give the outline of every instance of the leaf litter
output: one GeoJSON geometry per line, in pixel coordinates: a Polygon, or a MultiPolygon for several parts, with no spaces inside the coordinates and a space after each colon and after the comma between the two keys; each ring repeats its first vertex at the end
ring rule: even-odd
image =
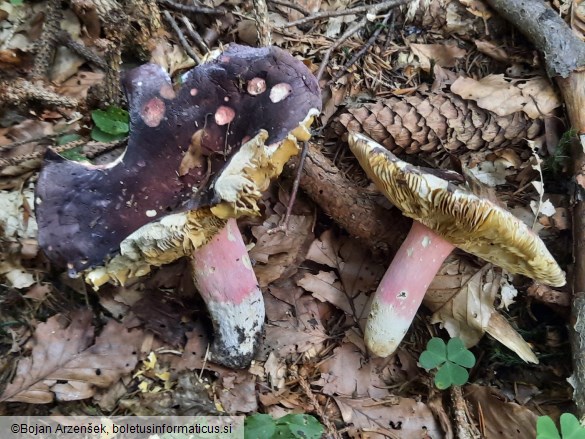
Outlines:
{"type": "MultiPolygon", "coordinates": [[[[362,341],[369,300],[389,261],[347,236],[310,201],[292,213],[288,234],[268,232],[282,219],[285,202],[280,195],[266,198],[264,216],[246,230],[257,275],[264,292],[267,312],[266,331],[259,354],[249,370],[235,371],[214,364],[208,359],[209,331],[202,304],[181,262],[155,271],[150,277],[124,287],[107,287],[97,295],[78,286],[69,294],[70,284],[54,278],[37,252],[29,180],[41,162],[37,157],[0,168],[0,187],[10,199],[2,229],[20,231],[2,236],[0,261],[2,286],[0,315],[10,326],[0,328],[2,350],[0,373],[11,370],[1,397],[7,401],[26,401],[34,404],[85,399],[106,411],[146,414],[266,412],[276,416],[307,411],[336,421],[350,437],[440,438],[449,436],[450,408],[432,387],[430,376],[417,367],[417,358],[430,336],[448,335],[430,322],[439,322],[452,335],[459,335],[490,361],[480,360],[464,393],[470,411],[488,438],[518,422],[522,435],[533,434],[534,411],[550,400],[570,398],[543,385],[522,385],[529,373],[545,371],[559,389],[563,389],[568,363],[548,311],[529,305],[523,297],[526,290],[556,312],[568,304],[563,291],[538,288],[460,254],[444,266],[426,298],[433,315],[421,311],[398,353],[389,359],[370,358],[362,341]],[[528,360],[545,351],[544,366],[518,366],[516,355],[499,351],[482,336],[487,332],[528,360]],[[64,306],[84,306],[88,296],[101,310],[96,316],[86,311],[62,312],[64,306]],[[56,306],[66,293],[73,298],[56,306]],[[520,338],[517,327],[521,322],[525,329],[520,338]],[[525,397],[514,396],[525,386],[525,397]],[[13,310],[25,311],[15,319],[13,310]]],[[[324,78],[342,74],[335,82],[326,84],[324,124],[334,120],[337,110],[364,100],[429,92],[433,80],[432,93],[449,90],[495,113],[510,114],[521,111],[536,119],[549,117],[560,102],[547,80],[542,77],[532,49],[517,45],[502,26],[488,34],[489,27],[502,25],[480,1],[432,1],[412,2],[407,27],[398,35],[391,24],[353,67],[344,67],[351,55],[366,45],[367,33],[358,33],[333,54],[324,78]]],[[[525,143],[495,150],[462,152],[457,158],[530,223],[538,216],[537,230],[564,247],[559,231],[568,231],[566,196],[550,192],[548,175],[537,175],[532,154],[554,154],[556,145],[538,138],[532,152],[525,143]]],[[[0,148],[22,139],[34,141],[1,151],[1,158],[17,158],[42,153],[55,136],[70,132],[86,133],[89,111],[83,114],[35,108],[22,114],[0,113],[0,148]]],[[[297,55],[316,71],[324,52],[360,15],[317,21],[308,33],[305,28],[273,29],[274,41],[297,55]]],[[[0,40],[8,38],[3,47],[19,60],[7,68],[12,74],[30,66],[32,43],[39,36],[43,17],[34,22],[29,18],[45,6],[25,4],[21,10],[6,2],[0,7],[8,16],[0,21],[0,40]]],[[[93,110],[105,74],[62,49],[52,70],[57,92],[89,104],[93,110]]],[[[245,22],[248,34],[257,40],[256,24],[250,9],[229,1],[230,12],[207,26],[206,43],[213,48],[227,34],[232,42],[245,22]]],[[[180,45],[158,35],[152,38],[149,56],[173,74],[194,65],[180,45]]],[[[75,40],[101,53],[100,20],[83,21],[87,34],[78,34],[80,16],[67,11],[66,26],[75,40]]],[[[362,3],[350,1],[306,1],[301,4],[310,11],[342,10],[362,3]]],[[[270,5],[273,25],[281,26],[304,15],[289,8],[270,5]]],[[[341,169],[356,181],[361,178],[341,148],[333,155],[341,169]]],[[[450,167],[438,150],[420,157],[434,166],[450,167]]],[[[555,139],[554,129],[549,127],[542,137],[555,139]]]]}

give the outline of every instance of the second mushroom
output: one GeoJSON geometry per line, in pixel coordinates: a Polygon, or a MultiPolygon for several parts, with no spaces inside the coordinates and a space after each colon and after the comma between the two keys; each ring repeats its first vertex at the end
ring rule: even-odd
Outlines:
{"type": "Polygon", "coordinates": [[[477,196],[462,187],[400,160],[381,145],[361,134],[349,133],[350,148],[369,177],[386,197],[407,216],[414,220],[411,230],[392,261],[375,293],[365,331],[366,344],[371,352],[382,357],[392,355],[408,330],[430,284],[446,257],[457,247],[505,269],[510,272],[524,275],[542,283],[553,286],[563,286],[566,282],[564,274],[540,238],[515,216],[486,199],[477,196]]]}

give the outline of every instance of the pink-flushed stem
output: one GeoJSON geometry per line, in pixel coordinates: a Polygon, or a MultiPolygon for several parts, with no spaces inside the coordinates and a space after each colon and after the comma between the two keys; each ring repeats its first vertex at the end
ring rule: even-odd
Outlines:
{"type": "Polygon", "coordinates": [[[255,275],[244,243],[235,220],[230,218],[224,228],[211,239],[206,245],[194,252],[192,259],[193,276],[196,287],[205,301],[213,323],[215,333],[211,351],[212,361],[231,367],[241,368],[250,365],[263,330],[265,311],[262,293],[255,275]]]}
{"type": "Polygon", "coordinates": [[[383,357],[389,356],[395,351],[409,328],[429,286],[445,259],[455,247],[416,220],[382,279],[375,294],[366,326],[365,339],[367,347],[373,354],[383,357]]]}

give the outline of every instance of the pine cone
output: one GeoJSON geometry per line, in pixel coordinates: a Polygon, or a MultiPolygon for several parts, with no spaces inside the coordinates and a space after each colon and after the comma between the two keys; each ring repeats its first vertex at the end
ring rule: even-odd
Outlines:
{"type": "Polygon", "coordinates": [[[364,133],[385,146],[392,152],[412,154],[424,151],[429,153],[443,148],[451,153],[462,148],[477,150],[485,148],[493,149],[517,143],[523,139],[534,139],[542,133],[544,123],[541,119],[531,120],[523,111],[506,116],[499,116],[490,111],[479,108],[474,101],[465,100],[452,93],[425,95],[419,94],[399,98],[393,97],[370,104],[364,104],[358,107],[350,108],[333,122],[333,128],[338,135],[342,135],[348,130],[364,133]]]}

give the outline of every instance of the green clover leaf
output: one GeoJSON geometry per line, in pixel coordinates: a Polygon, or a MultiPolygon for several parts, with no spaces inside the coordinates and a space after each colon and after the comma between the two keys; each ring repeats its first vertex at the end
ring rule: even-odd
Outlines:
{"type": "Polygon", "coordinates": [[[448,341],[447,346],[447,359],[452,362],[466,368],[472,368],[475,364],[476,360],[474,355],[465,346],[463,342],[460,338],[453,338],[448,341]]]}
{"type": "Polygon", "coordinates": [[[474,366],[476,360],[474,355],[465,346],[462,340],[458,338],[450,339],[447,344],[440,338],[430,338],[427,344],[426,350],[422,352],[419,358],[420,365],[427,370],[438,368],[435,378],[435,385],[441,390],[449,388],[453,385],[460,386],[466,383],[469,378],[469,374],[466,368],[470,368],[474,366]]]}
{"type": "Polygon", "coordinates": [[[262,438],[270,439],[274,438],[307,439],[318,439],[322,436],[324,429],[317,419],[310,415],[304,414],[289,414],[275,420],[270,415],[264,414],[256,414],[251,416],[246,417],[244,425],[244,439],[251,439],[262,438]]]}
{"type": "Polygon", "coordinates": [[[276,431],[276,423],[270,415],[264,414],[253,414],[255,415],[245,417],[244,428],[244,435],[245,439],[262,438],[272,438],[276,431]]]}
{"type": "Polygon", "coordinates": [[[576,417],[569,413],[563,413],[560,418],[561,433],[560,434],[553,420],[548,416],[542,416],[537,419],[537,427],[536,425],[537,434],[536,439],[585,439],[585,428],[581,425],[576,417]]]}

